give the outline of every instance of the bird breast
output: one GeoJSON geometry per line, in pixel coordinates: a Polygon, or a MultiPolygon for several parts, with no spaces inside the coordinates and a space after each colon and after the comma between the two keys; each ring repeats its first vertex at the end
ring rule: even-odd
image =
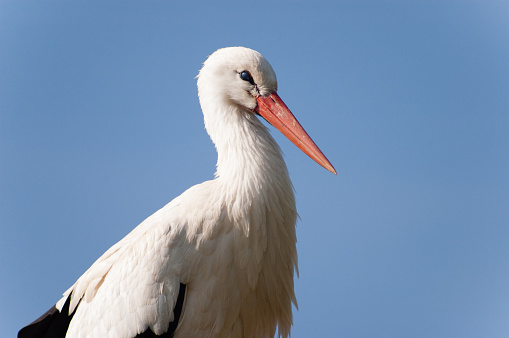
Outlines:
{"type": "Polygon", "coordinates": [[[277,324],[280,331],[290,330],[291,322],[291,304],[296,302],[293,287],[293,274],[297,267],[296,239],[295,230],[296,213],[293,191],[277,184],[265,185],[254,191],[249,190],[250,196],[239,196],[236,200],[214,199],[213,196],[228,196],[217,192],[226,189],[219,178],[192,188],[182,195],[179,204],[179,211],[186,224],[183,228],[190,248],[186,254],[196,256],[185,265],[194,269],[183,274],[183,283],[187,284],[188,291],[182,319],[182,326],[176,331],[181,337],[207,335],[211,334],[210,328],[214,328],[214,336],[227,337],[236,332],[241,332],[239,336],[248,336],[257,331],[257,336],[273,335],[277,324]],[[216,315],[202,316],[203,313],[216,315]],[[195,323],[188,327],[185,323],[195,323]],[[196,210],[188,214],[187,210],[196,210]],[[185,318],[194,318],[186,322],[185,318]],[[197,320],[202,322],[197,325],[197,320]]]}

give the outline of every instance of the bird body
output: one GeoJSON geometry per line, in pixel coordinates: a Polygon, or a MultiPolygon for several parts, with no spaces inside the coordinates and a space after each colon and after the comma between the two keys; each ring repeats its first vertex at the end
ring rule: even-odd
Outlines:
{"type": "Polygon", "coordinates": [[[293,277],[297,267],[296,235],[295,228],[297,214],[293,189],[280,149],[266,128],[255,115],[261,115],[271,122],[264,105],[278,105],[276,77],[270,65],[259,53],[246,48],[235,47],[218,50],[206,61],[198,77],[198,91],[206,128],[218,151],[217,171],[215,179],[193,186],[147,219],[100,257],[76,282],[56,305],[55,315],[72,316],[66,329],[68,337],[135,337],[146,333],[179,337],[273,337],[277,331],[282,338],[289,336],[292,323],[292,303],[296,306],[293,277]]]}

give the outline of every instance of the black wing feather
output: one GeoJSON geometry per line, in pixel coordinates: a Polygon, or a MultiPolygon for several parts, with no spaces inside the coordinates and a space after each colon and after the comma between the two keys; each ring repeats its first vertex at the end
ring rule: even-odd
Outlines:
{"type": "Polygon", "coordinates": [[[54,306],[36,320],[19,331],[18,338],[30,338],[34,337],[43,338],[50,338],[65,337],[66,333],[75,311],[72,314],[68,315],[71,296],[69,296],[64,305],[61,312],[54,306]]]}

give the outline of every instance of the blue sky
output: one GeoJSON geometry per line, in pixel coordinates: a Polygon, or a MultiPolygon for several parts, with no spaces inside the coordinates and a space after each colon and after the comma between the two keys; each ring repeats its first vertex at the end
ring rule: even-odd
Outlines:
{"type": "Polygon", "coordinates": [[[297,226],[300,278],[295,281],[300,311],[295,310],[292,337],[507,337],[509,328],[509,7],[506,1],[440,1],[218,2],[214,4],[196,1],[180,4],[168,1],[1,1],[0,9],[0,326],[6,338],[47,310],[101,254],[152,213],[191,186],[213,177],[217,155],[204,129],[194,79],[207,56],[220,47],[241,45],[258,50],[270,61],[278,76],[280,95],[339,172],[337,177],[322,169],[272,128],[285,156],[296,191],[300,219],[297,226]]]}

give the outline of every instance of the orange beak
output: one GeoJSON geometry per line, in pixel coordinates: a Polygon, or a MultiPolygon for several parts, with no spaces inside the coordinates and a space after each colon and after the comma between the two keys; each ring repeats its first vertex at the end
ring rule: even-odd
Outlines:
{"type": "Polygon", "coordinates": [[[273,92],[264,97],[261,96],[257,97],[258,106],[253,110],[262,116],[269,123],[276,128],[300,149],[316,162],[329,171],[336,174],[336,171],[332,165],[316,145],[303,128],[276,92],[273,92]]]}

